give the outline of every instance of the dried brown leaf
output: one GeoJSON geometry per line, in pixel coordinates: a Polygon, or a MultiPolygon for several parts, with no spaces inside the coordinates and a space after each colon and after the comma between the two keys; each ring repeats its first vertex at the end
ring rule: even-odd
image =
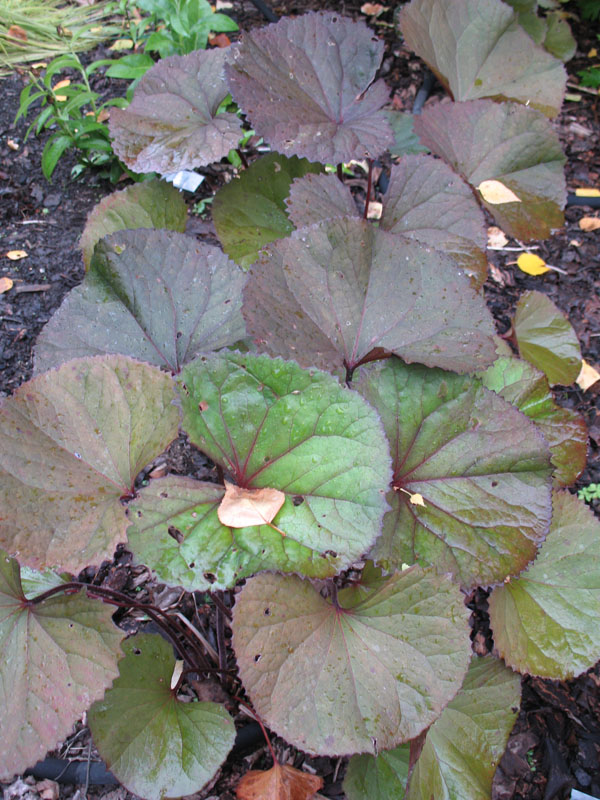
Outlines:
{"type": "Polygon", "coordinates": [[[587,216],[580,219],[579,224],[580,229],[587,232],[591,232],[600,229],[600,218],[591,216],[587,216]]]}
{"type": "Polygon", "coordinates": [[[225,480],[225,494],[218,508],[218,518],[222,524],[235,528],[240,528],[271,523],[285,501],[285,493],[275,488],[248,489],[241,488],[225,480]]]}
{"type": "Polygon", "coordinates": [[[322,777],[308,774],[288,765],[281,765],[276,762],[272,768],[266,771],[252,770],[244,775],[237,786],[236,793],[238,800],[310,800],[323,785],[322,777]]]}

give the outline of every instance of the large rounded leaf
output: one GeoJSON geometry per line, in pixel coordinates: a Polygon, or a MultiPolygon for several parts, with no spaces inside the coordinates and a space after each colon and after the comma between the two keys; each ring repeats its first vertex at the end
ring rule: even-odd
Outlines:
{"type": "Polygon", "coordinates": [[[345,609],[329,602],[307,580],[264,573],[249,580],[237,597],[233,620],[233,641],[242,680],[257,712],[273,730],[300,749],[327,755],[378,751],[413,738],[432,723],[460,688],[470,657],[467,614],[460,591],[447,577],[415,567],[394,575],[362,601],[345,609]]]}
{"type": "MultiPolygon", "coordinates": [[[[492,783],[496,767],[503,753],[520,705],[520,677],[504,666],[502,662],[495,658],[474,656],[461,689],[427,733],[424,746],[414,768],[406,800],[489,800],[492,793],[492,783]]],[[[375,757],[369,755],[355,756],[350,760],[344,784],[344,789],[348,800],[385,800],[404,797],[409,759],[409,746],[404,745],[391,751],[382,753],[375,757]]]]}
{"type": "Polygon", "coordinates": [[[133,102],[125,109],[112,108],[109,126],[115,153],[135,172],[157,172],[163,174],[205,165],[219,160],[238,144],[241,133],[241,123],[234,113],[216,113],[229,92],[222,73],[228,54],[226,50],[215,48],[208,50],[199,50],[184,56],[174,56],[163,59],[149,70],[142,78],[134,93],[133,102]]]}
{"type": "Polygon", "coordinates": [[[274,240],[288,236],[294,228],[286,213],[285,200],[289,193],[291,183],[295,178],[322,171],[322,166],[294,156],[289,158],[276,153],[270,153],[256,161],[237,178],[226,184],[216,193],[212,208],[214,224],[225,252],[245,269],[257,260],[260,248],[274,240]]]}
{"type": "Polygon", "coordinates": [[[117,662],[121,656],[120,643],[124,635],[111,621],[112,609],[99,601],[77,595],[52,597],[38,604],[28,604],[22,590],[18,563],[0,549],[0,646],[3,654],[0,666],[0,695],[2,699],[2,713],[0,717],[0,780],[7,780],[34,764],[71,732],[73,725],[92,702],[100,698],[118,673],[117,662]]]}
{"type": "Polygon", "coordinates": [[[246,280],[243,272],[216,247],[198,242],[192,237],[168,231],[121,231],[106,238],[97,245],[90,269],[81,285],[72,290],[38,337],[35,349],[35,372],[43,371],[72,358],[105,353],[120,353],[166,368],[175,373],[199,354],[233,344],[245,337],[245,326],[241,311],[242,290],[246,280]]]}
{"type": "Polygon", "coordinates": [[[458,271],[454,260],[417,242],[385,232],[362,220],[347,218],[327,220],[321,224],[297,230],[289,238],[272,244],[253,268],[245,290],[243,311],[250,333],[272,354],[297,358],[302,365],[315,365],[332,371],[343,366],[350,372],[374,350],[392,352],[409,361],[416,361],[463,372],[473,370],[480,363],[489,364],[494,359],[493,322],[482,298],[470,287],[468,277],[458,271]]]}
{"type": "MultiPolygon", "coordinates": [[[[380,530],[382,516],[386,509],[385,490],[391,476],[388,446],[378,416],[359,395],[343,387],[331,376],[315,370],[302,370],[294,363],[262,356],[231,354],[199,359],[185,369],[178,381],[184,415],[184,427],[193,443],[230,474],[237,485],[243,488],[273,488],[285,492],[285,503],[271,523],[237,530],[234,535],[226,528],[217,532],[220,543],[231,541],[235,551],[243,549],[265,559],[263,569],[280,569],[312,576],[331,575],[353,562],[370,547],[380,530]]],[[[232,552],[226,559],[238,561],[240,554],[232,552]]]]}
{"type": "Polygon", "coordinates": [[[286,204],[290,218],[296,228],[309,226],[327,219],[350,216],[359,217],[358,210],[350,189],[333,174],[308,175],[293,182],[286,204]]]}
{"type": "Polygon", "coordinates": [[[131,494],[137,473],[165,449],[177,435],[179,415],[173,403],[174,395],[170,378],[156,368],[119,356],[73,360],[24,384],[0,407],[0,544],[32,566],[55,565],[74,573],[89,565],[111,556],[117,543],[125,538],[126,520],[120,497],[131,494]]]}
{"type": "Polygon", "coordinates": [[[521,356],[545,373],[550,385],[569,385],[576,380],[581,369],[581,353],[578,339],[571,325],[564,315],[546,295],[536,291],[529,291],[522,295],[517,305],[514,324],[516,338],[521,356]]]}
{"type": "Polygon", "coordinates": [[[226,68],[226,74],[233,97],[248,115],[254,128],[279,152],[308,158],[314,161],[337,163],[379,155],[395,140],[382,108],[390,94],[383,80],[372,84],[383,55],[384,45],[362,21],[358,22],[330,13],[310,13],[293,19],[285,18],[273,25],[245,33],[241,45],[226,68]]]}
{"type": "Polygon", "coordinates": [[[385,515],[383,533],[370,554],[374,559],[392,569],[404,563],[434,564],[440,571],[452,573],[466,587],[500,581],[508,574],[517,574],[533,558],[548,529],[551,511],[550,492],[550,455],[547,444],[533,423],[505,400],[481,386],[476,379],[404,364],[396,359],[382,367],[365,369],[356,387],[379,412],[390,441],[394,464],[393,490],[387,495],[393,509],[385,515]]]}
{"type": "Polygon", "coordinates": [[[566,82],[566,73],[561,63],[542,48],[534,44],[518,23],[517,16],[509,6],[499,0],[453,0],[450,5],[447,0],[412,0],[411,4],[404,7],[400,15],[400,26],[407,45],[426,61],[457,101],[489,97],[500,100],[515,100],[538,109],[551,117],[557,116],[561,106],[566,82]]]}
{"type": "Polygon", "coordinates": [[[520,202],[489,203],[480,195],[481,201],[506,233],[520,239],[538,239],[548,237],[553,229],[564,225],[562,210],[567,200],[563,167],[565,160],[558,136],[548,121],[537,111],[508,103],[499,104],[487,99],[468,102],[441,104],[424,110],[415,122],[415,129],[424,143],[437,155],[443,158],[475,188],[487,180],[499,181],[516,195],[520,202]]]}
{"type": "Polygon", "coordinates": [[[469,186],[443,162],[430,156],[407,155],[391,169],[390,183],[384,199],[384,207],[380,225],[385,230],[413,238],[452,255],[462,269],[480,286],[485,282],[487,271],[485,220],[469,186]]]}
{"type": "Polygon", "coordinates": [[[546,378],[543,373],[527,362],[513,357],[502,357],[480,375],[483,385],[499,394],[518,408],[537,424],[550,446],[551,451],[555,485],[564,486],[572,484],[585,468],[587,450],[587,430],[583,417],[572,410],[560,407],[555,403],[546,378]]]}
{"type": "Polygon", "coordinates": [[[600,657],[600,630],[598,623],[600,612],[600,525],[589,508],[574,496],[564,491],[554,493],[554,510],[551,528],[536,560],[520,577],[494,590],[490,598],[490,616],[496,647],[508,664],[519,671],[549,678],[564,679],[575,676],[592,667],[600,657]]]}
{"type": "Polygon", "coordinates": [[[103,237],[120,230],[128,230],[141,228],[150,229],[171,229],[184,233],[187,217],[187,207],[182,194],[172,184],[157,180],[134,184],[121,191],[113,192],[96,205],[88,217],[79,243],[86,269],[89,267],[95,245],[103,237]]]}
{"type": "Polygon", "coordinates": [[[179,797],[196,792],[215,775],[235,741],[235,725],[224,707],[214,702],[181,702],[170,685],[175,662],[171,646],[159,636],[143,634],[128,639],[123,646],[125,657],[119,664],[119,676],[105,696],[90,709],[88,720],[95,744],[110,769],[128,790],[146,800],[161,800],[165,797],[179,797]]]}

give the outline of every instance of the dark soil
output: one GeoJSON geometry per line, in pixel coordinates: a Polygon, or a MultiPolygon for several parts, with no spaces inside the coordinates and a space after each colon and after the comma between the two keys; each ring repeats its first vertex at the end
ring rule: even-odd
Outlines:
{"type": "MultiPolygon", "coordinates": [[[[0,115],[0,275],[12,278],[14,287],[0,296],[0,396],[9,394],[32,374],[32,348],[39,332],[68,291],[83,278],[83,267],[77,243],[88,213],[102,197],[115,189],[106,181],[88,172],[77,183],[69,180],[74,154],[61,158],[51,184],[41,175],[40,158],[45,138],[24,140],[25,122],[12,126],[24,80],[17,76],[3,80],[0,115]],[[9,250],[26,250],[27,257],[15,262],[4,257],[9,250]]],[[[495,780],[494,800],[548,800],[569,798],[571,786],[600,798],[600,669],[599,665],[574,681],[560,682],[524,677],[522,708],[495,780]]],[[[536,243],[545,262],[566,269],[566,275],[554,272],[536,278],[525,275],[512,263],[519,253],[489,251],[493,270],[484,289],[501,334],[509,334],[516,303],[523,290],[544,291],[569,318],[579,338],[585,360],[594,365],[600,365],[600,277],[599,273],[600,231],[585,233],[577,225],[582,216],[595,213],[588,207],[571,207],[566,211],[566,226],[548,240],[536,243]]],[[[146,568],[132,566],[130,554],[120,547],[112,562],[87,571],[82,578],[183,613],[195,622],[216,649],[219,625],[213,604],[155,583],[146,568]]],[[[566,170],[569,189],[600,186],[599,135],[597,97],[584,93],[580,102],[567,102],[556,124],[568,159],[566,170]]],[[[382,27],[388,46],[382,73],[391,87],[396,107],[408,109],[423,77],[423,64],[405,49],[390,28],[382,27]]],[[[600,481],[600,382],[584,393],[577,386],[556,389],[556,402],[579,411],[586,419],[590,435],[588,465],[574,488],[600,481]]],[[[261,739],[245,750],[236,750],[224,766],[216,783],[194,797],[231,800],[238,778],[250,768],[271,766],[261,739]]],[[[324,796],[343,799],[341,784],[346,764],[343,759],[308,758],[276,739],[275,745],[282,760],[324,776],[324,796]]],[[[153,468],[215,480],[215,469],[181,440],[153,468]]],[[[469,600],[473,613],[475,650],[482,653],[492,648],[485,592],[477,591],[469,600]]],[[[274,7],[279,15],[294,14],[315,8],[330,8],[359,17],[361,1],[318,3],[314,0],[286,0],[274,7]]],[[[95,757],[86,728],[81,724],[56,755],[81,760],[95,757]]],[[[591,27],[574,23],[579,52],[567,68],[572,76],[589,64],[585,56],[596,39],[591,27]]],[[[234,12],[243,30],[265,22],[250,2],[235,2],[234,12]]],[[[215,191],[228,164],[206,171],[207,179],[197,194],[189,197],[190,204],[215,191]]],[[[49,797],[32,778],[26,784],[14,784],[7,797],[49,797]]],[[[104,94],[123,94],[125,84],[96,76],[94,88],[104,94]]],[[[90,795],[122,800],[130,795],[120,787],[90,787],[90,795]]],[[[210,241],[213,234],[211,223],[191,216],[189,231],[210,241]]],[[[118,611],[115,617],[128,632],[138,629],[140,614],[118,611]]],[[[207,683],[202,691],[224,693],[220,685],[207,683]]],[[[61,786],[61,798],[75,794],[75,787],[61,786]]],[[[364,190],[366,182],[360,174],[352,184],[364,190]]],[[[232,593],[223,593],[223,604],[232,605],[232,593]]],[[[105,57],[101,49],[88,58],[105,57]]],[[[228,651],[228,666],[233,666],[232,653],[228,651]]],[[[391,23],[391,11],[381,19],[391,23]]],[[[238,713],[237,722],[248,722],[238,713]]]]}

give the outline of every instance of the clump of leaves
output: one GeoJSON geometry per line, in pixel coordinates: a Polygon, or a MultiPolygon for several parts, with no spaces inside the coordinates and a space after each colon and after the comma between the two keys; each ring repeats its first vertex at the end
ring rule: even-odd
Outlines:
{"type": "MultiPolygon", "coordinates": [[[[527,40],[527,59],[520,58],[524,35],[507,5],[487,0],[477,10],[492,25],[487,41],[474,38],[469,0],[452,0],[449,13],[435,0],[414,0],[400,14],[404,36],[442,78],[457,101],[426,110],[409,134],[384,108],[388,90],[376,77],[384,47],[366,26],[333,14],[311,14],[248,33],[236,48],[167,58],[143,76],[131,105],[110,115],[115,149],[132,170],[165,173],[222,159],[239,136],[240,119],[225,109],[229,93],[273,149],[216,194],[212,210],[223,251],[182,234],[181,210],[159,183],[136,187],[102,202],[90,217],[81,241],[88,271],[45,328],[35,348],[36,375],[0,408],[0,545],[0,634],[7,653],[0,675],[8,705],[1,721],[1,777],[23,769],[58,741],[87,706],[95,744],[115,774],[132,791],[151,800],[196,792],[216,774],[234,740],[234,721],[218,702],[184,701],[183,688],[217,672],[229,694],[245,695],[262,723],[308,753],[351,756],[344,787],[350,799],[435,796],[486,798],[520,703],[516,672],[564,679],[584,671],[597,661],[599,524],[582,502],[565,491],[583,470],[587,448],[583,419],[553,402],[549,384],[573,381],[581,358],[566,318],[532,292],[520,303],[515,328],[522,358],[498,356],[493,321],[480,294],[486,267],[483,204],[511,234],[527,239],[562,223],[562,150],[547,118],[557,114],[565,80],[561,64],[527,40]],[[223,616],[231,613],[220,592],[238,587],[231,623],[239,677],[232,679],[224,651],[201,645],[185,619],[103,587],[57,577],[27,597],[20,584],[20,569],[58,567],[73,572],[110,556],[119,540],[164,583],[211,596],[223,616]],[[352,193],[323,165],[379,156],[389,147],[397,153],[379,227],[361,218],[352,193]],[[217,466],[218,483],[177,475],[137,479],[180,431],[217,466]],[[502,658],[473,656],[465,591],[494,586],[490,601],[493,635],[502,658]],[[141,631],[126,640],[110,621],[105,602],[142,609],[175,647],[141,631]],[[467,58],[457,42],[473,42],[467,58]],[[18,737],[22,725],[36,736],[18,737]]],[[[321,784],[274,761],[271,771],[251,774],[238,786],[238,797],[311,797],[321,784]]]]}

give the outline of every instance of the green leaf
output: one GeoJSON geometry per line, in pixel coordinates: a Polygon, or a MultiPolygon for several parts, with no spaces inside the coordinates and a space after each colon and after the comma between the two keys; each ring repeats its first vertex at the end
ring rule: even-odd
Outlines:
{"type": "Polygon", "coordinates": [[[197,792],[215,775],[234,743],[236,726],[224,707],[214,702],[181,702],[170,686],[175,664],[172,647],[158,635],[139,634],[124,642],[125,658],[119,663],[119,676],[101,701],[97,702],[88,712],[88,720],[95,744],[110,770],[129,791],[148,800],[161,800],[165,797],[179,797],[197,792]]]}
{"type": "Polygon", "coordinates": [[[93,701],[100,698],[118,673],[117,662],[121,656],[120,643],[124,635],[111,621],[112,609],[98,601],[78,595],[52,597],[39,604],[27,603],[22,589],[18,563],[0,549],[0,645],[3,655],[0,665],[0,693],[4,707],[0,719],[0,779],[6,781],[34,764],[71,732],[73,725],[93,701]]]}
{"type": "Polygon", "coordinates": [[[117,352],[166,368],[175,373],[200,353],[230,345],[245,337],[245,327],[241,312],[242,290],[247,278],[242,271],[215,246],[200,243],[193,237],[165,230],[118,231],[103,240],[96,246],[90,269],[81,285],[72,290],[39,336],[35,349],[35,365],[38,372],[78,356],[117,352]]]}
{"type": "Polygon", "coordinates": [[[269,353],[297,358],[303,366],[315,365],[332,371],[344,367],[351,371],[371,353],[393,352],[408,361],[416,361],[459,371],[475,370],[478,363],[490,363],[494,360],[493,322],[482,298],[470,287],[468,277],[459,273],[452,259],[421,244],[383,231],[359,218],[330,219],[318,225],[299,229],[286,239],[274,243],[264,250],[261,259],[253,268],[245,290],[243,311],[249,332],[269,353]]]}
{"type": "Polygon", "coordinates": [[[600,524],[590,509],[573,495],[562,491],[554,493],[552,526],[535,562],[519,577],[494,590],[489,600],[491,624],[497,649],[508,664],[519,671],[544,677],[563,680],[580,674],[594,665],[600,656],[600,629],[597,623],[600,611],[600,524]]]}
{"type": "Polygon", "coordinates": [[[517,101],[540,110],[549,117],[556,117],[561,107],[566,81],[566,73],[561,63],[542,48],[535,45],[519,25],[514,11],[499,0],[454,0],[450,6],[446,0],[413,0],[400,13],[400,26],[408,47],[424,59],[449,90],[456,102],[489,97],[498,100],[517,101]]]}
{"type": "Polygon", "coordinates": [[[487,276],[486,237],[484,216],[475,199],[470,187],[442,161],[426,155],[405,155],[399,164],[392,167],[389,186],[384,198],[380,227],[384,230],[413,238],[451,255],[463,271],[474,280],[475,285],[480,286],[485,282],[487,276]]]}
{"type": "Polygon", "coordinates": [[[547,25],[547,30],[543,44],[546,49],[553,55],[565,62],[573,58],[576,52],[577,44],[571,31],[569,24],[563,16],[564,12],[558,11],[547,13],[545,20],[547,25]]]}
{"type": "MultiPolygon", "coordinates": [[[[352,563],[370,547],[380,530],[382,516],[387,507],[384,497],[390,478],[388,447],[376,414],[359,395],[343,387],[331,376],[315,370],[301,370],[296,363],[260,356],[229,353],[200,358],[184,369],[178,382],[184,416],[183,426],[193,443],[231,475],[234,483],[243,488],[274,488],[285,492],[285,503],[270,525],[254,526],[233,531],[223,527],[211,534],[209,527],[193,534],[196,539],[186,546],[186,553],[198,542],[198,552],[192,555],[202,571],[216,572],[218,580],[229,583],[232,570],[243,556],[242,550],[254,558],[247,569],[260,562],[263,569],[277,569],[321,577],[332,575],[352,563]],[[212,535],[216,546],[203,553],[203,540],[212,535]]],[[[182,520],[186,534],[194,520],[182,520]]],[[[214,515],[208,514],[206,526],[214,525],[214,515]]],[[[207,509],[198,508],[198,518],[207,514],[207,509]]]]}
{"type": "Polygon", "coordinates": [[[340,182],[336,175],[309,175],[296,180],[292,183],[286,203],[289,217],[296,228],[305,227],[329,219],[349,216],[358,217],[358,210],[353,197],[347,185],[340,182]]]}
{"type": "Polygon", "coordinates": [[[294,229],[286,212],[285,200],[289,193],[291,182],[296,178],[311,173],[323,172],[323,166],[295,157],[288,158],[277,153],[271,153],[257,160],[236,179],[225,185],[216,193],[212,208],[214,224],[224,249],[228,255],[245,269],[257,260],[260,248],[274,240],[287,237],[294,229]]]}
{"type": "Polygon", "coordinates": [[[308,752],[331,755],[378,751],[412,739],[433,722],[461,686],[470,658],[467,612],[459,588],[446,577],[417,567],[391,576],[382,587],[370,594],[364,601],[349,608],[340,607],[323,598],[317,588],[299,578],[263,573],[248,580],[237,598],[233,616],[233,643],[242,680],[255,708],[267,725],[293,745],[308,752]]]}
{"type": "MultiPolygon", "coordinates": [[[[440,800],[487,800],[492,796],[492,783],[496,767],[503,753],[520,705],[520,677],[506,667],[497,659],[487,656],[482,658],[474,656],[461,689],[427,733],[425,743],[414,769],[406,800],[429,798],[440,800]]],[[[409,745],[403,745],[394,750],[381,753],[376,757],[368,755],[354,756],[350,761],[343,788],[349,800],[386,800],[391,797],[404,799],[409,759],[409,745]]]]}
{"type": "Polygon", "coordinates": [[[89,268],[94,248],[100,239],[119,230],[145,228],[163,228],[184,232],[187,218],[187,207],[181,193],[170,184],[156,179],[133,185],[109,195],[96,205],[88,217],[79,243],[86,269],[89,268]]]}
{"type": "Polygon", "coordinates": [[[415,154],[428,152],[428,148],[421,144],[419,138],[414,131],[414,118],[413,114],[391,110],[386,112],[387,118],[393,130],[395,142],[389,149],[391,154],[399,157],[410,154],[415,154]]]}
{"type": "Polygon", "coordinates": [[[385,515],[383,532],[369,556],[391,570],[406,563],[434,564],[440,571],[451,573],[466,587],[495,582],[520,572],[535,555],[550,523],[550,455],[544,439],[533,423],[509,403],[481,386],[476,379],[390,360],[385,366],[363,370],[356,387],[380,414],[392,448],[394,469],[393,489],[387,496],[393,509],[385,515]],[[411,495],[420,495],[425,505],[411,503],[411,495]]]}
{"type": "Polygon", "coordinates": [[[73,137],[62,134],[56,134],[49,139],[44,148],[42,155],[41,164],[43,173],[47,180],[50,180],[58,161],[68,147],[72,146],[75,143],[73,137]]]}
{"type": "Polygon", "coordinates": [[[142,77],[155,63],[151,56],[145,53],[134,53],[123,56],[113,63],[105,73],[106,77],[131,80],[135,80],[142,77]]]}
{"type": "Polygon", "coordinates": [[[513,192],[521,201],[493,204],[480,200],[506,234],[521,239],[539,239],[549,237],[553,229],[564,225],[563,209],[566,201],[565,181],[563,171],[565,160],[558,136],[548,121],[535,110],[508,103],[496,103],[488,99],[468,102],[441,104],[425,109],[415,122],[415,128],[422,140],[434,153],[442,158],[475,189],[485,180],[497,180],[513,192]]]}
{"type": "Polygon", "coordinates": [[[116,544],[124,539],[126,520],[120,498],[131,494],[137,473],[164,450],[177,434],[179,414],[173,403],[173,390],[170,378],[156,368],[119,356],[74,360],[25,383],[0,407],[0,546],[19,555],[25,563],[35,567],[58,565],[73,573],[112,555],[116,544]]]}
{"type": "Polygon", "coordinates": [[[543,373],[527,362],[513,357],[502,357],[479,376],[485,387],[494,391],[521,410],[524,414],[535,422],[550,445],[554,470],[554,481],[556,486],[564,486],[572,484],[582,472],[586,462],[588,437],[585,422],[582,416],[576,412],[559,406],[555,403],[546,378],[543,373]]]}
{"type": "Polygon", "coordinates": [[[528,291],[521,296],[517,305],[514,323],[515,334],[521,357],[525,359],[544,372],[550,385],[568,385],[573,383],[577,378],[581,369],[581,351],[576,334],[568,320],[547,296],[538,291],[528,291]]]}

